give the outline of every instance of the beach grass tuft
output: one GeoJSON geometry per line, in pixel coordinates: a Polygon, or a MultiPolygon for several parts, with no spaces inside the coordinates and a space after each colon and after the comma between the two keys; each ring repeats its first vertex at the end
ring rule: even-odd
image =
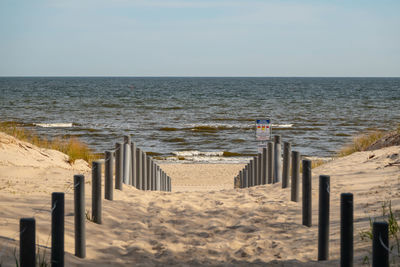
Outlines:
{"type": "Polygon", "coordinates": [[[88,145],[82,142],[75,137],[61,138],[48,139],[40,136],[36,133],[34,131],[28,130],[18,126],[18,124],[10,122],[0,122],[0,131],[10,135],[22,141],[25,141],[30,143],[41,148],[57,150],[69,156],[68,161],[71,165],[73,163],[78,159],[82,159],[87,161],[90,165],[92,161],[99,159],[102,155],[95,154],[88,146],[88,145]]]}
{"type": "Polygon", "coordinates": [[[379,130],[375,131],[364,134],[357,136],[354,138],[352,143],[344,147],[339,151],[338,156],[341,157],[349,155],[355,152],[365,151],[368,147],[383,137],[385,133],[379,130]]]}
{"type": "Polygon", "coordinates": [[[326,163],[328,161],[324,160],[312,160],[311,167],[313,169],[318,167],[326,163]]]}

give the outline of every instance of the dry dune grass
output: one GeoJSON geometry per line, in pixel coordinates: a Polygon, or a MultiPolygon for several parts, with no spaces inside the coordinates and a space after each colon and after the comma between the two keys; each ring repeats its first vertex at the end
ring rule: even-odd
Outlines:
{"type": "Polygon", "coordinates": [[[338,155],[341,157],[349,155],[355,152],[365,151],[371,145],[375,142],[383,137],[385,133],[381,131],[374,131],[368,133],[362,134],[353,138],[353,142],[350,144],[344,147],[339,151],[338,155]]]}
{"type": "Polygon", "coordinates": [[[41,137],[33,131],[28,130],[18,126],[18,124],[14,122],[0,122],[0,131],[10,135],[22,141],[28,142],[38,147],[43,148],[56,150],[68,155],[69,158],[68,163],[74,163],[78,159],[82,159],[86,161],[90,164],[93,161],[100,158],[100,156],[93,153],[91,149],[84,143],[74,137],[66,138],[60,138],[48,139],[44,137],[41,137]]]}

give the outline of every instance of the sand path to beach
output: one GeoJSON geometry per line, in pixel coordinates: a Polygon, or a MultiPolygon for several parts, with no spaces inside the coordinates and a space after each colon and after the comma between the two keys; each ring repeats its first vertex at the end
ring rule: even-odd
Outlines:
{"type": "Polygon", "coordinates": [[[84,174],[86,178],[86,210],[91,211],[91,171],[82,161],[73,166],[65,162],[65,155],[58,152],[40,149],[0,133],[0,263],[4,266],[15,266],[14,249],[19,247],[19,218],[35,216],[37,226],[37,239],[41,253],[45,252],[49,263],[51,192],[65,192],[65,253],[66,266],[231,266],[337,266],[339,257],[340,227],[339,214],[340,192],[354,192],[355,212],[354,236],[355,250],[355,265],[361,265],[365,256],[371,258],[371,242],[361,240],[359,232],[369,229],[369,218],[382,215],[382,202],[392,200],[392,210],[400,211],[400,169],[398,165],[400,158],[400,147],[391,147],[370,152],[362,152],[332,161],[313,170],[313,226],[309,228],[301,225],[301,203],[289,202],[290,189],[281,189],[281,184],[267,185],[244,189],[233,189],[233,178],[244,164],[165,164],[161,166],[171,177],[174,192],[144,192],[125,185],[122,191],[114,191],[114,201],[103,200],[103,224],[99,225],[89,221],[86,222],[87,248],[86,260],[74,257],[74,227],[72,178],[74,174],[84,174]],[[317,263],[318,174],[331,175],[330,262],[317,263]]]}

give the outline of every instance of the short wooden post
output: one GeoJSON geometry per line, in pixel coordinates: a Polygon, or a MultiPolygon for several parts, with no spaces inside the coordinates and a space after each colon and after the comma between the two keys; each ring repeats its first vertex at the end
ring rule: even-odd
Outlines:
{"type": "Polygon", "coordinates": [[[309,160],[303,160],[302,163],[302,193],[303,221],[303,225],[310,227],[311,227],[312,223],[312,184],[311,165],[311,161],[309,160]]]}
{"type": "Polygon", "coordinates": [[[36,245],[35,240],[35,218],[21,218],[20,221],[20,257],[19,261],[21,267],[32,267],[36,266],[36,254],[35,249],[36,245]]]}
{"type": "Polygon", "coordinates": [[[267,152],[267,148],[265,147],[263,147],[262,152],[262,169],[261,174],[262,172],[261,179],[261,184],[266,184],[267,182],[267,152]]]}
{"type": "Polygon", "coordinates": [[[388,223],[386,222],[380,221],[382,222],[374,222],[373,225],[373,231],[372,250],[373,254],[372,265],[374,267],[389,267],[389,238],[388,223]]]}
{"type": "Polygon", "coordinates": [[[161,171],[161,191],[165,191],[165,184],[164,180],[165,178],[164,171],[161,171]]]}
{"type": "Polygon", "coordinates": [[[288,142],[284,142],[283,155],[283,161],[282,180],[282,188],[287,188],[289,184],[289,178],[291,158],[290,156],[291,150],[291,144],[288,142]]]}
{"type": "Polygon", "coordinates": [[[136,179],[137,179],[136,183],[137,189],[141,190],[143,188],[142,167],[142,150],[141,152],[140,148],[136,148],[136,164],[137,168],[136,169],[136,179]]]}
{"type": "Polygon", "coordinates": [[[100,224],[102,223],[102,207],[101,186],[101,168],[102,166],[100,161],[95,161],[93,162],[92,163],[92,214],[93,222],[100,224]]]}
{"type": "Polygon", "coordinates": [[[281,155],[281,136],[279,135],[275,135],[274,138],[274,183],[281,182],[282,178],[282,174],[281,155]]]}
{"type": "Polygon", "coordinates": [[[147,167],[146,169],[147,163],[147,159],[146,152],[142,151],[142,190],[147,190],[147,167]]]}
{"type": "Polygon", "coordinates": [[[152,191],[156,190],[156,164],[152,159],[151,163],[152,167],[152,186],[151,190],[154,190],[152,191]]]}
{"type": "Polygon", "coordinates": [[[330,176],[324,175],[319,175],[319,205],[318,228],[318,261],[323,261],[329,259],[329,224],[330,202],[330,176]]]}
{"type": "Polygon", "coordinates": [[[123,171],[123,145],[120,143],[116,143],[115,156],[115,189],[122,190],[122,185],[123,177],[122,179],[123,171]]]}
{"type": "Polygon", "coordinates": [[[248,164],[248,187],[251,187],[252,185],[252,160],[250,160],[248,164]]]}
{"type": "Polygon", "coordinates": [[[136,148],[136,144],[135,142],[131,142],[131,149],[130,147],[131,155],[131,172],[132,174],[130,184],[135,187],[137,188],[137,173],[136,168],[137,170],[136,148]]]}
{"type": "Polygon", "coordinates": [[[152,187],[151,182],[152,182],[151,177],[151,158],[149,155],[146,159],[146,168],[147,170],[146,175],[147,183],[146,183],[147,185],[146,190],[151,190],[151,185],[152,187]]]}
{"type": "Polygon", "coordinates": [[[258,172],[258,156],[254,156],[253,160],[254,168],[254,184],[255,186],[258,185],[258,175],[259,177],[258,172]]]}
{"type": "Polygon", "coordinates": [[[52,235],[51,246],[51,265],[56,267],[60,267],[64,266],[64,192],[52,192],[51,225],[51,231],[52,235]]]}
{"type": "Polygon", "coordinates": [[[299,202],[299,183],[300,163],[300,153],[297,151],[292,151],[292,164],[291,183],[291,201],[298,202],[299,202]]]}
{"type": "Polygon", "coordinates": [[[130,164],[131,159],[130,158],[131,153],[130,150],[130,137],[128,136],[124,136],[123,155],[123,183],[129,185],[130,177],[130,173],[131,169],[130,164]]]}
{"type": "Polygon", "coordinates": [[[257,162],[258,160],[257,165],[257,185],[261,185],[262,183],[262,154],[260,153],[258,153],[257,162]]]}
{"type": "Polygon", "coordinates": [[[160,168],[157,164],[156,179],[156,190],[159,191],[161,190],[161,177],[160,179],[161,175],[160,176],[161,171],[160,168]]]}
{"type": "Polygon", "coordinates": [[[267,156],[268,160],[267,164],[268,184],[269,184],[273,183],[274,179],[273,180],[274,170],[274,145],[272,142],[268,142],[267,146],[268,152],[267,156]]]}
{"type": "Polygon", "coordinates": [[[113,163],[113,153],[109,151],[106,151],[105,154],[105,186],[104,184],[105,190],[105,199],[109,200],[113,200],[113,163]]]}
{"type": "Polygon", "coordinates": [[[353,207],[353,193],[341,193],[341,219],[340,224],[341,228],[340,235],[340,262],[341,266],[353,266],[353,207]]]}
{"type": "Polygon", "coordinates": [[[74,175],[74,214],[75,236],[75,256],[81,258],[85,258],[86,254],[85,231],[85,184],[83,175],[74,175]]]}
{"type": "Polygon", "coordinates": [[[248,173],[247,175],[248,169],[248,165],[246,165],[243,171],[243,188],[247,188],[248,186],[248,173]]]}

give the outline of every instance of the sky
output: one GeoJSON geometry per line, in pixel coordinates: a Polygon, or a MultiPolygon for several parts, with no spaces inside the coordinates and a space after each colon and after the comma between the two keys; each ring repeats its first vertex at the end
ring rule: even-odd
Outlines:
{"type": "Polygon", "coordinates": [[[400,0],[368,0],[337,1],[333,0],[276,1],[270,0],[51,0],[0,0],[0,76],[263,76],[350,77],[400,77],[400,0]]]}

